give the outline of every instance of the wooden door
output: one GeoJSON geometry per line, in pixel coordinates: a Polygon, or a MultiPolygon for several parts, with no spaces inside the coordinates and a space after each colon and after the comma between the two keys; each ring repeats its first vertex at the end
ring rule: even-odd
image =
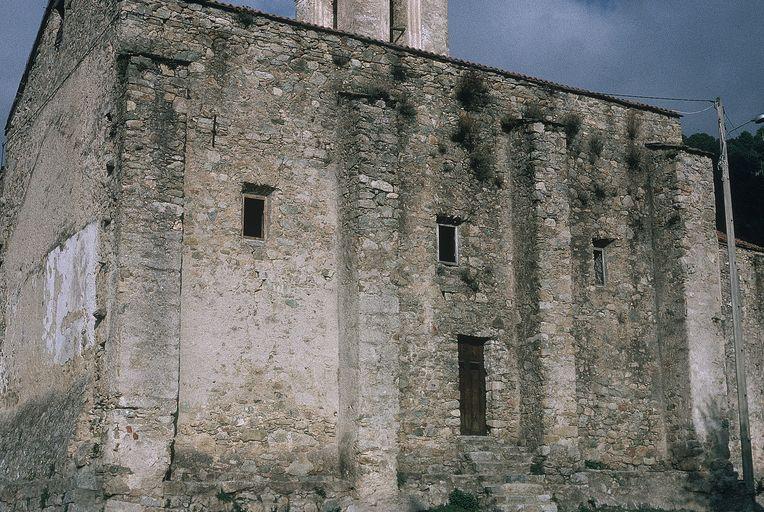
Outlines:
{"type": "Polygon", "coordinates": [[[484,352],[485,340],[465,337],[459,337],[459,374],[460,396],[461,428],[462,435],[475,435],[482,436],[487,435],[486,414],[486,376],[484,360],[484,352]]]}

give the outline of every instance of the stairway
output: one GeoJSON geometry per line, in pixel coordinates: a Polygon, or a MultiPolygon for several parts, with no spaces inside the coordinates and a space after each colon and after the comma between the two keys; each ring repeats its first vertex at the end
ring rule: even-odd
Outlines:
{"type": "Polygon", "coordinates": [[[489,502],[494,512],[557,512],[557,505],[552,501],[552,497],[545,489],[545,475],[531,475],[532,455],[522,448],[517,446],[500,444],[495,439],[475,437],[463,438],[465,458],[468,466],[471,466],[489,497],[489,502]]]}

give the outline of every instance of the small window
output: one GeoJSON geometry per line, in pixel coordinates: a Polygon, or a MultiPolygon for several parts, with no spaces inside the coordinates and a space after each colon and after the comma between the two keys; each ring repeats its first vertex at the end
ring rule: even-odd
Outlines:
{"type": "Polygon", "coordinates": [[[396,42],[395,31],[395,21],[396,17],[395,8],[395,2],[392,0],[390,0],[389,5],[389,19],[390,27],[389,25],[390,32],[389,37],[390,37],[389,41],[394,43],[396,42]]]}
{"type": "Polygon", "coordinates": [[[607,256],[607,247],[613,241],[605,239],[594,239],[593,244],[594,281],[596,286],[606,286],[608,279],[607,256]]]}
{"type": "Polygon", "coordinates": [[[338,0],[332,0],[332,28],[337,29],[338,27],[338,0]]]}
{"type": "Polygon", "coordinates": [[[445,264],[454,265],[458,265],[458,225],[454,223],[439,222],[437,234],[438,236],[438,261],[445,264]]]}
{"type": "Polygon", "coordinates": [[[244,238],[255,240],[264,240],[266,235],[267,206],[268,198],[263,196],[244,194],[243,199],[242,213],[243,233],[244,238]]]}

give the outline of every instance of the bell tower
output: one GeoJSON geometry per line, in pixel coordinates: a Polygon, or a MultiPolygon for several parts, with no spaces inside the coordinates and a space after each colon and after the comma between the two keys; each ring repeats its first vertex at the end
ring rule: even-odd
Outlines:
{"type": "Polygon", "coordinates": [[[448,0],[295,0],[297,20],[303,21],[423,50],[444,54],[448,54],[448,0]]]}

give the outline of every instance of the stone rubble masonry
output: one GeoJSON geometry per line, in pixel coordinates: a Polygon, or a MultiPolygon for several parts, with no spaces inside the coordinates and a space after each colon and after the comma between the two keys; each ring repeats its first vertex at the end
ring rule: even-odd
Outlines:
{"type": "MultiPolygon", "coordinates": [[[[7,129],[8,160],[0,176],[0,302],[0,511],[248,510],[261,512],[416,511],[442,503],[455,487],[489,500],[479,467],[500,467],[518,488],[539,489],[564,512],[588,503],[697,511],[718,510],[734,483],[739,451],[727,284],[714,227],[711,159],[681,146],[681,125],[670,113],[389,44],[388,34],[363,32],[382,42],[203,0],[71,0],[62,19],[54,9],[48,13],[7,129]],[[458,336],[484,337],[488,437],[461,436],[458,336]],[[242,192],[254,190],[267,196],[267,240],[242,238],[242,192]],[[459,222],[459,266],[437,263],[436,221],[444,215],[459,222]],[[593,276],[592,243],[607,241],[607,282],[599,287],[593,276]]],[[[752,425],[757,470],[764,470],[762,255],[740,249],[752,425]]],[[[445,0],[413,0],[392,5],[411,27],[404,44],[445,53],[445,0]]],[[[326,26],[326,2],[299,2],[299,18],[326,26]]],[[[360,0],[352,16],[375,16],[380,25],[390,10],[360,0]]]]}
{"type": "MultiPolygon", "coordinates": [[[[760,480],[764,474],[764,342],[762,325],[764,327],[764,253],[761,249],[749,250],[738,248],[737,253],[741,290],[743,318],[743,329],[746,352],[746,373],[748,384],[748,398],[755,473],[760,480]]],[[[731,459],[738,471],[742,471],[740,460],[739,423],[737,397],[737,383],[735,377],[735,353],[733,344],[730,294],[729,287],[728,259],[726,245],[722,245],[719,252],[719,258],[722,266],[723,308],[723,323],[727,341],[725,347],[729,410],[731,459]]]]}
{"type": "Polygon", "coordinates": [[[115,290],[116,323],[114,335],[106,347],[110,395],[115,397],[114,407],[107,412],[106,423],[112,426],[104,440],[104,471],[109,477],[104,484],[109,495],[155,496],[160,504],[162,479],[172,471],[173,440],[177,426],[181,297],[181,272],[183,228],[186,118],[185,106],[188,93],[185,82],[188,72],[185,63],[142,56],[124,57],[120,65],[123,75],[124,127],[120,166],[121,188],[118,199],[118,215],[115,220],[117,263],[121,271],[115,290]]]}

